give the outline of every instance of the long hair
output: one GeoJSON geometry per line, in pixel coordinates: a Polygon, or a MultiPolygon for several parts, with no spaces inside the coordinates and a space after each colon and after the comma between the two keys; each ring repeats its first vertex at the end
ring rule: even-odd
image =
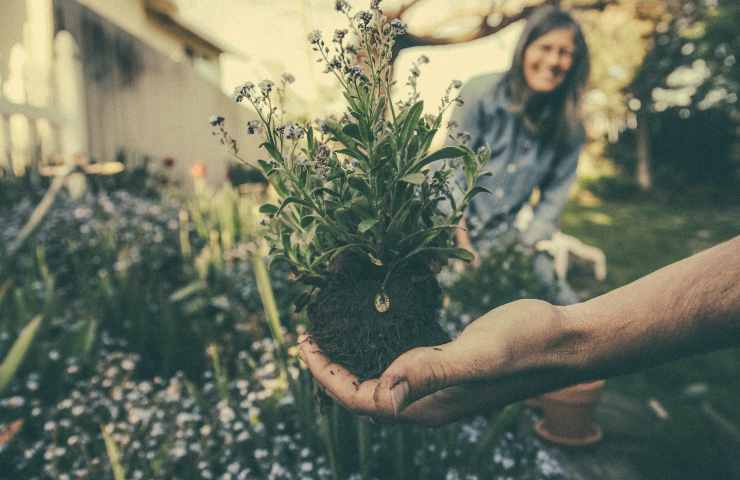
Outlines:
{"type": "Polygon", "coordinates": [[[590,71],[590,62],[588,48],[580,26],[569,13],[552,6],[538,8],[528,19],[515,50],[511,67],[505,75],[502,85],[509,102],[509,108],[514,112],[521,113],[524,124],[531,132],[544,139],[570,143],[582,135],[581,112],[580,106],[583,93],[587,83],[590,71]],[[562,83],[552,92],[541,94],[530,90],[524,75],[524,54],[529,45],[540,37],[555,29],[570,29],[574,34],[575,47],[572,65],[562,83]]]}

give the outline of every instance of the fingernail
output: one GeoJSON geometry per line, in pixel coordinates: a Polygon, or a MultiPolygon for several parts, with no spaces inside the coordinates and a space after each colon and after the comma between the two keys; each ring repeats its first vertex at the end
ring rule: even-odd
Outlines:
{"type": "Polygon", "coordinates": [[[402,381],[390,388],[390,393],[391,401],[395,417],[396,415],[397,417],[404,406],[404,404],[409,392],[409,386],[406,381],[402,381]]]}

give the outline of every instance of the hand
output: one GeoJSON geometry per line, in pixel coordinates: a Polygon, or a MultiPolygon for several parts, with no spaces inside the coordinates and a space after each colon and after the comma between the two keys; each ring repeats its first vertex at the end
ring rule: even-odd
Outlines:
{"type": "Polygon", "coordinates": [[[428,425],[441,425],[487,408],[496,409],[512,402],[568,384],[564,376],[543,367],[553,358],[552,345],[560,345],[556,340],[564,320],[561,310],[545,302],[533,300],[522,300],[497,308],[470,324],[455,340],[439,346],[415,348],[399,356],[378,379],[371,379],[360,383],[355,375],[323,355],[317,345],[307,336],[300,340],[301,356],[315,378],[328,394],[350,411],[382,420],[412,422],[428,425]]]}

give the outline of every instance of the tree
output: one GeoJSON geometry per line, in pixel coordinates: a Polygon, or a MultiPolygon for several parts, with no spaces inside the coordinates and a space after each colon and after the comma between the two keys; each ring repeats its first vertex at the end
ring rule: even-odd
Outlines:
{"type": "Polygon", "coordinates": [[[407,33],[398,38],[394,52],[395,57],[403,49],[419,46],[447,45],[467,42],[495,34],[515,23],[526,18],[536,9],[545,5],[553,5],[576,11],[602,10],[609,5],[615,4],[618,0],[489,0],[485,1],[467,0],[463,2],[450,2],[446,4],[433,0],[402,0],[395,5],[386,6],[386,16],[403,20],[408,26],[407,33]],[[423,22],[418,20],[422,11],[426,14],[436,11],[437,15],[426,15],[431,21],[423,22]]]}
{"type": "Polygon", "coordinates": [[[740,52],[736,30],[740,16],[740,8],[734,0],[670,0],[663,2],[639,2],[635,17],[651,25],[644,37],[648,43],[648,49],[641,67],[626,90],[630,105],[635,112],[637,120],[636,144],[637,150],[636,180],[642,190],[651,190],[653,183],[653,166],[651,138],[651,115],[672,107],[681,108],[681,117],[688,117],[693,109],[717,108],[721,106],[737,111],[738,74],[735,59],[740,52]]]}

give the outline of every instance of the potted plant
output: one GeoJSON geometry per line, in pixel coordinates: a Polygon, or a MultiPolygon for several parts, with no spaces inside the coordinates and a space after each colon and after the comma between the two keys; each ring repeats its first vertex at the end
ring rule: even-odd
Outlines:
{"type": "MultiPolygon", "coordinates": [[[[259,210],[266,216],[264,233],[271,246],[271,262],[287,262],[293,278],[307,287],[296,303],[297,309],[307,307],[308,331],[327,356],[349,368],[361,379],[377,376],[401,353],[416,346],[440,344],[450,339],[436,321],[442,295],[435,275],[450,257],[470,261],[473,254],[453,245],[453,235],[464,209],[474,195],[487,191],[475,183],[489,154],[483,149],[475,153],[463,145],[449,146],[430,152],[433,137],[440,127],[444,111],[452,104],[461,101],[455,94],[461,82],[451,83],[435,115],[426,115],[415,86],[420,65],[429,60],[422,56],[413,66],[407,84],[412,92],[406,100],[393,102],[392,53],[394,38],[405,31],[402,22],[385,18],[375,0],[369,9],[353,13],[347,2],[339,0],[335,7],[349,19],[349,29],[335,31],[329,45],[317,30],[308,39],[327,71],[336,77],[348,105],[342,119],[331,119],[315,124],[287,121],[279,106],[292,77],[286,74],[278,86],[269,81],[243,84],[235,93],[236,102],[249,101],[260,119],[247,125],[247,133],[261,135],[268,159],[250,163],[259,168],[276,192],[277,202],[263,204],[259,210]],[[454,179],[460,166],[466,180],[462,188],[454,179]]],[[[211,120],[222,140],[238,157],[237,143],[225,132],[221,116],[211,120]]]]}

